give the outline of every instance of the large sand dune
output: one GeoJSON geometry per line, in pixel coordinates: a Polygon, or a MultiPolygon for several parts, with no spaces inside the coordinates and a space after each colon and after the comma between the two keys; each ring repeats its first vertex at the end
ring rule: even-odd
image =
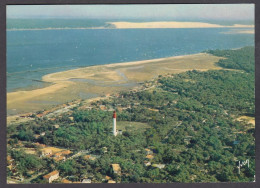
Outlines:
{"type": "Polygon", "coordinates": [[[171,21],[167,22],[107,22],[116,28],[119,29],[127,29],[132,28],[130,29],[137,28],[147,28],[145,29],[152,28],[252,28],[255,26],[253,25],[247,25],[235,24],[230,26],[215,24],[200,22],[174,22],[171,21]]]}

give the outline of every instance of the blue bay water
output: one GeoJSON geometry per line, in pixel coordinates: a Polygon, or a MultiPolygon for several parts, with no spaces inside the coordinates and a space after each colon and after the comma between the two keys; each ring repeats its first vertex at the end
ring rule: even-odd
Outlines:
{"type": "Polygon", "coordinates": [[[222,34],[230,29],[219,28],[209,29],[202,29],[109,29],[69,30],[36,30],[14,31],[7,31],[7,92],[28,88],[43,87],[42,83],[37,81],[43,76],[50,73],[62,71],[80,67],[121,62],[125,62],[166,57],[189,54],[198,53],[208,49],[228,49],[254,45],[254,34],[222,34]]]}

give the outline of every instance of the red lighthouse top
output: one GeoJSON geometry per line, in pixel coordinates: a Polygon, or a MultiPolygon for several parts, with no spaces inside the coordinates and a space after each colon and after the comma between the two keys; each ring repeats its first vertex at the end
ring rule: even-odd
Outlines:
{"type": "Polygon", "coordinates": [[[116,118],[116,111],[114,111],[113,114],[113,118],[116,118]]]}

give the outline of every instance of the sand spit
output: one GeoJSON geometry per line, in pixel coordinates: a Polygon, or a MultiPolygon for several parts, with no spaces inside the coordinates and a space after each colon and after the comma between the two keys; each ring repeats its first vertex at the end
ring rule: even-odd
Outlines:
{"type": "Polygon", "coordinates": [[[231,26],[227,26],[223,25],[206,23],[200,22],[174,22],[168,21],[170,22],[145,22],[141,23],[135,22],[107,22],[107,23],[112,25],[116,28],[118,29],[122,29],[145,28],[145,29],[152,28],[252,28],[255,26],[253,25],[247,25],[235,24],[231,26]]]}
{"type": "Polygon", "coordinates": [[[204,71],[211,69],[222,69],[214,64],[221,58],[205,53],[200,53],[198,54],[179,56],[133,62],[117,63],[104,65],[100,65],[87,67],[49,74],[42,77],[42,80],[48,82],[52,83],[52,85],[42,88],[29,91],[20,91],[7,93],[7,111],[8,115],[13,115],[22,113],[33,112],[51,107],[55,102],[60,104],[77,99],[90,99],[115,93],[120,91],[138,87],[138,83],[150,80],[157,77],[158,75],[173,74],[179,73],[194,69],[204,71]]]}

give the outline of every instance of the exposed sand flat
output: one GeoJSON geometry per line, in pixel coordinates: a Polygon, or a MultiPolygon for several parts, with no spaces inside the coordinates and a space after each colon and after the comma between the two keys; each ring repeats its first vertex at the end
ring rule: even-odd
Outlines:
{"type": "Polygon", "coordinates": [[[136,22],[107,22],[110,24],[114,26],[115,28],[120,29],[139,28],[181,28],[252,28],[255,26],[253,25],[247,25],[235,24],[231,26],[227,26],[223,25],[206,23],[200,22],[174,22],[168,21],[170,22],[144,22],[140,23],[136,22]]]}
{"type": "Polygon", "coordinates": [[[37,89],[29,91],[23,91],[11,92],[7,94],[7,104],[12,103],[10,102],[15,103],[19,101],[28,99],[40,96],[46,94],[48,94],[53,93],[62,88],[69,86],[72,83],[67,82],[66,83],[62,83],[51,85],[51,86],[39,89],[37,89]]]}
{"type": "MultiPolygon", "coordinates": [[[[162,61],[170,61],[168,60],[183,58],[189,56],[185,55],[187,56],[177,56],[165,58],[161,58],[148,60],[137,61],[131,62],[116,63],[104,65],[100,65],[82,68],[76,69],[60,72],[49,74],[42,77],[42,81],[56,83],[60,81],[65,81],[74,78],[80,78],[97,80],[110,81],[117,81],[121,79],[121,76],[116,73],[114,69],[110,69],[115,67],[120,68],[132,66],[130,67],[133,67],[128,69],[133,69],[134,67],[133,66],[156,62],[158,63],[162,61]]],[[[191,56],[195,56],[197,55],[193,55],[191,56]]]]}
{"type": "Polygon", "coordinates": [[[164,75],[169,73],[173,74],[195,69],[203,71],[211,69],[222,69],[214,64],[221,58],[205,53],[200,53],[198,54],[179,56],[132,62],[118,63],[103,65],[93,66],[54,73],[43,76],[42,80],[43,80],[54,84],[44,88],[27,91],[20,91],[7,93],[7,109],[8,115],[12,115],[21,113],[32,112],[44,109],[50,107],[55,103],[63,103],[81,98],[86,99],[95,98],[106,94],[110,94],[138,86],[138,83],[153,79],[159,75],[164,75]]]}

